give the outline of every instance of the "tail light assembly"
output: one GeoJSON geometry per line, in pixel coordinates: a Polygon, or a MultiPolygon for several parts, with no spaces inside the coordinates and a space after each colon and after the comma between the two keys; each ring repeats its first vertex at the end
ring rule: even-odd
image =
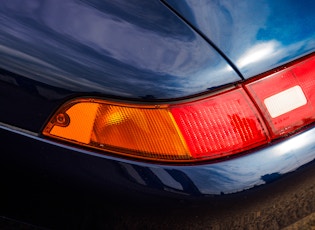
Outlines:
{"type": "Polygon", "coordinates": [[[99,150],[101,152],[149,160],[173,162],[192,162],[216,159],[233,155],[268,143],[275,139],[288,135],[311,123],[315,120],[315,86],[315,56],[311,56],[282,67],[277,71],[271,72],[242,83],[213,95],[190,101],[149,105],[116,102],[95,98],[78,98],[65,103],[51,118],[43,130],[43,135],[52,138],[99,150]]]}

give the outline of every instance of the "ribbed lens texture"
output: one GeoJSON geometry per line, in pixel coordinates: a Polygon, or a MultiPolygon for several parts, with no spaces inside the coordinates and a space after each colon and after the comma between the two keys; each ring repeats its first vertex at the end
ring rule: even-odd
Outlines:
{"type": "Polygon", "coordinates": [[[313,58],[306,60],[273,74],[259,80],[250,83],[246,85],[249,92],[258,105],[264,115],[265,116],[271,131],[271,137],[274,138],[285,135],[298,129],[314,121],[315,117],[315,67],[315,58],[313,58]],[[273,108],[276,108],[279,112],[276,117],[273,114],[273,108]],[[268,107],[268,101],[270,101],[274,104],[272,108],[268,107]],[[282,97],[284,93],[286,97],[282,97]]]}
{"type": "Polygon", "coordinates": [[[304,92],[308,100],[308,102],[312,107],[312,117],[314,120],[315,116],[315,57],[311,57],[313,58],[304,61],[304,62],[300,63],[292,68],[292,71],[304,92]]]}
{"type": "Polygon", "coordinates": [[[236,153],[261,144],[267,141],[267,137],[261,124],[259,115],[255,111],[254,107],[247,98],[245,92],[241,89],[237,89],[199,102],[189,103],[171,108],[172,113],[185,139],[193,157],[198,158],[211,158],[228,155],[235,152],[236,153]]]}
{"type": "Polygon", "coordinates": [[[68,126],[64,127],[55,122],[52,122],[54,125],[51,130],[47,131],[52,135],[61,137],[81,143],[88,144],[90,141],[91,132],[94,123],[95,115],[98,109],[98,104],[86,102],[87,103],[79,103],[75,104],[65,112],[60,114],[66,114],[69,116],[70,122],[68,126]]]}
{"type": "Polygon", "coordinates": [[[190,159],[190,155],[183,140],[178,132],[176,124],[174,124],[171,114],[165,109],[150,109],[142,108],[142,109],[109,105],[102,105],[99,109],[95,121],[91,141],[99,147],[112,148],[112,150],[124,150],[125,153],[131,153],[140,156],[161,159],[190,159]]]}

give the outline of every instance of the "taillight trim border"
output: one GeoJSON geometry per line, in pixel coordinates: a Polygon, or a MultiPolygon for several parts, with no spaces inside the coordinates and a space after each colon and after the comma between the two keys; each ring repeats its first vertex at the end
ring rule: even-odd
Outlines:
{"type": "MultiPolygon", "coordinates": [[[[270,71],[269,71],[237,84],[228,86],[227,88],[221,88],[220,90],[206,94],[200,95],[196,97],[180,100],[173,100],[168,102],[162,101],[146,103],[142,101],[133,101],[127,102],[123,100],[118,100],[104,99],[101,97],[93,97],[89,96],[81,97],[77,97],[64,103],[49,120],[42,131],[42,133],[45,137],[45,130],[49,129],[51,118],[66,107],[62,107],[67,104],[69,108],[81,100],[84,100],[92,102],[96,102],[100,101],[109,105],[118,105],[123,107],[127,107],[151,109],[163,108],[169,110],[175,106],[188,104],[197,102],[210,98],[219,96],[226,93],[237,89],[241,89],[245,92],[247,103],[253,105],[256,115],[267,135],[267,141],[252,148],[244,149],[237,151],[231,155],[226,155],[215,158],[196,159],[190,160],[176,161],[164,159],[154,159],[146,157],[140,157],[142,159],[157,162],[164,162],[181,163],[213,161],[234,157],[245,152],[249,152],[253,149],[260,148],[269,143],[282,138],[293,134],[306,127],[310,126],[313,121],[308,123],[301,127],[298,127],[294,130],[288,133],[277,136],[271,136],[272,129],[269,124],[269,122],[265,115],[268,111],[258,104],[247,86],[257,81],[262,81],[266,78],[272,77],[274,75],[285,71],[296,64],[303,62],[315,57],[315,55],[311,54],[294,61],[270,71]]],[[[118,154],[118,156],[125,156],[134,159],[140,159],[137,156],[124,153],[120,151],[116,151],[119,147],[112,149],[109,148],[105,150],[107,152],[118,154]]],[[[68,142],[70,140],[64,140],[66,139],[56,137],[57,139],[68,142]]],[[[72,143],[79,144],[76,142],[70,141],[72,143]]],[[[89,149],[92,149],[88,146],[85,146],[89,149]]],[[[100,151],[104,153],[103,149],[100,151]]],[[[179,132],[177,133],[181,134],[183,133],[179,132]]]]}

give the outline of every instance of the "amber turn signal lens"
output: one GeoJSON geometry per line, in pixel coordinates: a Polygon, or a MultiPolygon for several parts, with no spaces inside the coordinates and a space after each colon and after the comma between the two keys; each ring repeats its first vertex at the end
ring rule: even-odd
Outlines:
{"type": "Polygon", "coordinates": [[[47,126],[43,133],[45,135],[73,142],[82,145],[125,155],[136,156],[142,158],[170,160],[189,160],[191,157],[185,142],[171,114],[167,108],[158,108],[154,106],[133,106],[122,104],[109,104],[105,101],[101,100],[85,99],[79,99],[71,102],[65,105],[56,113],[47,126]]]}
{"type": "Polygon", "coordinates": [[[84,99],[79,99],[66,103],[52,118],[42,133],[47,136],[112,153],[128,156],[160,161],[197,161],[218,158],[231,155],[257,146],[268,142],[268,136],[261,117],[242,88],[237,88],[214,96],[191,102],[169,105],[148,106],[108,102],[104,100],[84,99]]]}

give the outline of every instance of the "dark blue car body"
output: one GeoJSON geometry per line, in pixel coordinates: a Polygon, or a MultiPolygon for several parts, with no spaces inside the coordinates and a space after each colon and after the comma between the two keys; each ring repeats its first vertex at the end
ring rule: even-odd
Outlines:
{"type": "Polygon", "coordinates": [[[204,162],[179,164],[144,161],[99,152],[52,140],[41,135],[44,126],[53,113],[67,100],[82,96],[92,96],[140,103],[170,102],[191,99],[251,78],[313,53],[315,49],[315,1],[280,0],[245,1],[187,0],[144,1],[132,0],[103,1],[97,0],[46,0],[42,1],[30,0],[23,2],[16,0],[3,0],[0,5],[0,112],[1,162],[4,176],[8,169],[19,169],[22,173],[30,171],[74,185],[96,189],[98,194],[114,193],[118,196],[147,197],[149,201],[168,199],[206,202],[209,209],[221,210],[211,216],[213,225],[233,226],[233,218],[245,213],[257,213],[242,224],[259,222],[260,214],[278,219],[278,227],[283,227],[312,212],[312,208],[300,210],[314,202],[314,198],[298,196],[304,188],[310,191],[315,184],[315,127],[311,125],[290,136],[230,158],[204,162]],[[287,202],[297,205],[294,217],[287,219],[287,202]],[[275,204],[280,210],[276,214],[272,208],[275,204]]]}

